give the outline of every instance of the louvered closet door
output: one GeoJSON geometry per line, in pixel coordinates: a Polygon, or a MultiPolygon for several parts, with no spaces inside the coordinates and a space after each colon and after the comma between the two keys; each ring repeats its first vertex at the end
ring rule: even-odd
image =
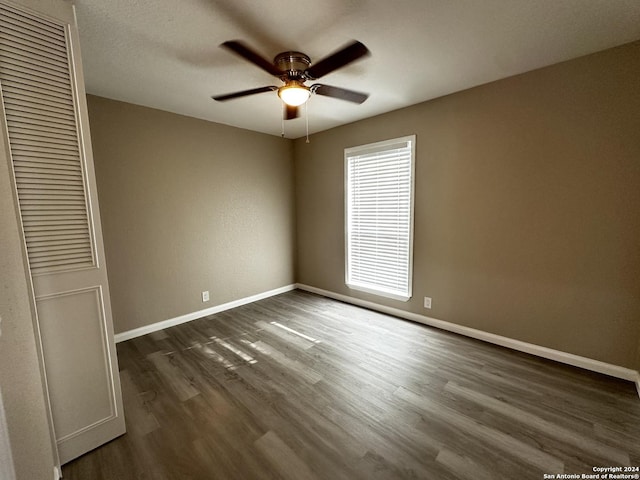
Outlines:
{"type": "Polygon", "coordinates": [[[28,260],[32,278],[47,387],[60,459],[64,463],[124,433],[124,422],[97,200],[80,66],[72,63],[72,40],[77,37],[75,26],[0,3],[0,82],[4,118],[3,139],[9,146],[28,260]]]}

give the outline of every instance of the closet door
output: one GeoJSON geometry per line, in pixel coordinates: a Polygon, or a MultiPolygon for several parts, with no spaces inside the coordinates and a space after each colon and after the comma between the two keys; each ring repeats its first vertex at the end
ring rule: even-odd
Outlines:
{"type": "Polygon", "coordinates": [[[3,123],[2,137],[10,153],[29,267],[32,279],[45,376],[57,446],[62,464],[122,434],[125,430],[105,264],[82,76],[77,45],[77,31],[73,22],[46,16],[0,1],[0,81],[3,123]]]}

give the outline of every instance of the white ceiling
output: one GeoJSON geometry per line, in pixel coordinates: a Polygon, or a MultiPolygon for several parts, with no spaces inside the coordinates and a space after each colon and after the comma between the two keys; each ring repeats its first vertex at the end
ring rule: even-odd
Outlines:
{"type": "MultiPolygon", "coordinates": [[[[88,93],[279,136],[282,128],[282,104],[274,91],[221,103],[211,100],[210,96],[268,85],[281,85],[279,80],[217,45],[227,40],[242,40],[270,60],[280,51],[299,50],[317,61],[355,38],[365,44],[373,55],[323,77],[319,82],[370,93],[369,99],[360,105],[320,96],[311,97],[308,107],[309,130],[313,133],[417,103],[488,82],[640,39],[640,0],[214,0],[75,0],[88,93]]],[[[305,135],[305,116],[285,122],[286,137],[295,138],[305,135]]]]}

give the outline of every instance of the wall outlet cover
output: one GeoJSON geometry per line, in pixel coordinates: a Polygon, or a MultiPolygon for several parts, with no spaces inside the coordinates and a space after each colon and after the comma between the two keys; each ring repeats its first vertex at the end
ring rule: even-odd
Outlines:
{"type": "Polygon", "coordinates": [[[431,309],[432,300],[431,297],[424,297],[424,308],[431,309]]]}
{"type": "Polygon", "coordinates": [[[210,297],[209,296],[209,291],[203,291],[202,294],[202,302],[206,302],[209,301],[210,297]]]}

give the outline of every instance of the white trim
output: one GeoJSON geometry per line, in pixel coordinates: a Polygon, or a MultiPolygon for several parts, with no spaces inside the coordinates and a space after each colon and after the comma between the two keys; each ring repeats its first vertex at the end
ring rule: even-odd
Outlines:
{"type": "Polygon", "coordinates": [[[54,480],[59,480],[63,478],[58,467],[54,466],[54,480]]]}
{"type": "Polygon", "coordinates": [[[244,305],[263,299],[297,289],[295,284],[291,284],[282,287],[215,306],[202,310],[190,313],[148,325],[116,334],[114,336],[116,344],[121,342],[150,333],[194,320],[200,318],[244,305]]]}
{"type": "Polygon", "coordinates": [[[541,357],[618,378],[635,382],[640,396],[640,373],[634,370],[596,360],[521,341],[445,321],[390,307],[332,292],[303,284],[297,284],[297,288],[303,290],[338,300],[367,308],[448,331],[541,357]]]}

